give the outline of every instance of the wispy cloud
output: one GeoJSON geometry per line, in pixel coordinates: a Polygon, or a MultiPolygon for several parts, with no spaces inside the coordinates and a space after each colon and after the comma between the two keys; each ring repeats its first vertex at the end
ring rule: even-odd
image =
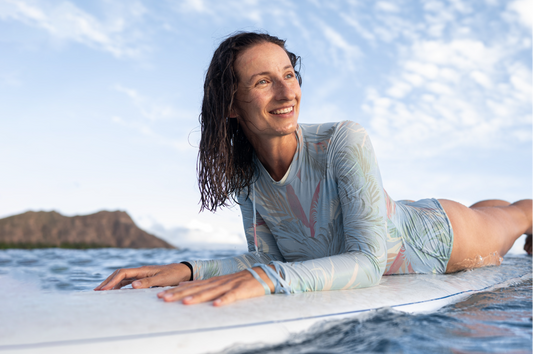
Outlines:
{"type": "Polygon", "coordinates": [[[378,1],[375,6],[377,10],[382,11],[388,12],[392,12],[394,13],[399,12],[399,8],[398,7],[395,3],[386,1],[378,1]]]}
{"type": "Polygon", "coordinates": [[[514,13],[518,18],[520,23],[527,27],[532,28],[533,20],[533,3],[528,0],[516,0],[509,3],[507,7],[507,11],[514,13]]]}
{"type": "Polygon", "coordinates": [[[56,2],[51,2],[39,0],[0,0],[0,19],[17,21],[44,30],[56,40],[79,43],[108,52],[117,57],[135,57],[148,50],[147,44],[143,44],[141,32],[130,25],[136,22],[141,21],[146,11],[140,2],[132,1],[122,8],[120,16],[115,14],[106,21],[100,20],[68,1],[56,2]]]}
{"type": "Polygon", "coordinates": [[[328,52],[332,55],[335,63],[340,66],[343,63],[352,70],[355,66],[355,62],[361,55],[360,49],[355,45],[351,43],[340,33],[333,28],[322,21],[317,20],[322,30],[325,42],[329,44],[328,52]]]}
{"type": "Polygon", "coordinates": [[[231,21],[233,30],[279,30],[273,34],[285,38],[284,33],[291,33],[298,34],[287,38],[289,47],[293,49],[295,41],[300,41],[299,45],[307,47],[319,60],[328,65],[334,65],[340,69],[353,69],[357,60],[361,54],[359,47],[352,40],[336,29],[334,25],[321,16],[317,16],[317,8],[325,12],[329,16],[332,12],[336,16],[344,11],[345,7],[349,5],[342,2],[323,2],[317,1],[309,2],[285,0],[274,0],[267,2],[256,0],[221,1],[213,0],[185,0],[171,5],[175,12],[182,16],[198,16],[199,21],[207,20],[222,26],[226,25],[231,21]]]}
{"type": "MultiPolygon", "coordinates": [[[[526,39],[520,41],[513,37],[508,38],[500,37],[489,40],[475,36],[476,31],[468,29],[488,19],[477,13],[466,2],[456,1],[446,5],[439,1],[431,1],[424,4],[423,24],[430,38],[421,33],[404,42],[397,43],[398,53],[397,67],[389,75],[386,86],[368,86],[363,109],[371,118],[371,128],[376,144],[386,156],[394,156],[398,143],[413,156],[433,156],[442,154],[449,150],[464,147],[479,147],[492,148],[500,146],[510,139],[531,141],[531,69],[522,62],[517,53],[531,48],[531,42],[526,39]],[[440,38],[431,39],[432,35],[440,38]]],[[[509,8],[519,8],[525,4],[510,4],[509,8]]]]}
{"type": "MultiPolygon", "coordinates": [[[[117,84],[113,87],[117,91],[124,94],[128,97],[138,113],[125,119],[123,117],[116,115],[112,117],[112,121],[120,125],[133,130],[149,138],[157,144],[166,146],[179,151],[184,151],[191,150],[191,142],[181,134],[175,138],[169,138],[163,133],[158,133],[164,129],[159,124],[166,122],[173,121],[175,125],[185,122],[190,121],[190,118],[195,116],[196,112],[182,111],[178,110],[171,104],[157,100],[142,94],[137,90],[117,84]]],[[[187,127],[188,123],[183,126],[187,127]]]]}
{"type": "Polygon", "coordinates": [[[152,127],[145,123],[137,121],[126,120],[118,116],[113,116],[112,121],[120,125],[128,128],[133,130],[142,135],[148,137],[152,141],[157,144],[169,147],[176,150],[181,151],[186,151],[191,149],[191,145],[185,140],[180,137],[179,139],[172,139],[168,138],[161,134],[155,132],[152,127]]]}
{"type": "MultiPolygon", "coordinates": [[[[184,0],[173,5],[174,9],[180,13],[193,13],[208,16],[214,21],[218,23],[226,22],[230,18],[235,19],[236,17],[240,21],[250,21],[255,23],[259,26],[263,25],[267,17],[270,19],[273,14],[282,14],[277,5],[278,1],[274,1],[267,3],[261,3],[257,0],[222,1],[212,0],[184,0]]],[[[290,1],[284,1],[283,4],[286,10],[284,18],[289,17],[294,7],[290,1]]],[[[273,20],[282,21],[281,17],[273,20]]]]}
{"type": "Polygon", "coordinates": [[[126,94],[132,101],[134,105],[138,108],[141,114],[146,118],[151,121],[166,120],[174,118],[179,118],[179,114],[174,107],[169,104],[161,102],[157,102],[153,99],[142,95],[137,91],[135,89],[127,88],[121,85],[115,85],[115,90],[122,93],[126,94]]]}

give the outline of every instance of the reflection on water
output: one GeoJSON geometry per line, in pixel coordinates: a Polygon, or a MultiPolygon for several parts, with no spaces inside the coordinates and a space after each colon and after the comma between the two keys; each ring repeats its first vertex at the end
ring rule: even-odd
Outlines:
{"type": "Polygon", "coordinates": [[[258,348],[246,347],[237,347],[226,350],[227,354],[247,353],[253,354],[326,353],[488,353],[532,353],[532,284],[531,280],[502,289],[475,294],[463,302],[451,305],[430,314],[408,314],[388,309],[381,309],[366,317],[317,325],[312,330],[295,337],[286,343],[258,348]]]}
{"type": "Polygon", "coordinates": [[[143,265],[166,264],[188,259],[206,259],[216,256],[220,258],[235,255],[236,251],[217,251],[213,254],[203,251],[152,249],[141,250],[105,248],[107,249],[74,250],[64,249],[47,249],[25,250],[12,249],[8,250],[0,250],[0,274],[16,273],[20,277],[37,276],[41,289],[50,290],[70,291],[77,290],[91,290],[115,270],[119,268],[139,267],[143,265]]]}
{"type": "MultiPolygon", "coordinates": [[[[378,310],[363,318],[323,323],[281,345],[253,349],[245,347],[230,348],[227,353],[350,353],[354,352],[417,353],[532,353],[532,284],[531,279],[503,288],[475,294],[463,301],[429,314],[408,314],[387,309],[378,310]]],[[[152,264],[167,264],[189,259],[207,259],[228,257],[238,254],[235,250],[198,251],[157,249],[151,250],[111,249],[73,250],[59,249],[41,249],[37,250],[0,250],[0,276],[9,275],[45,290],[60,291],[91,290],[117,268],[134,267],[152,264]]],[[[506,257],[504,263],[513,267],[531,267],[531,257],[506,257]]],[[[9,282],[4,282],[0,291],[16,294],[18,289],[9,289],[9,282]]]]}
{"type": "Polygon", "coordinates": [[[501,340],[506,342],[509,350],[513,349],[517,350],[521,349],[519,343],[529,341],[529,352],[531,352],[532,312],[532,284],[531,280],[522,283],[488,292],[476,294],[466,300],[449,307],[449,315],[461,320],[460,325],[454,332],[454,336],[476,338],[474,342],[497,342],[501,340]]]}

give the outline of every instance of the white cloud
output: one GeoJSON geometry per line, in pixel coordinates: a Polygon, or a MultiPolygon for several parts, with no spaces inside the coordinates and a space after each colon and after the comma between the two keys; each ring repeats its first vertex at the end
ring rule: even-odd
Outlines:
{"type": "Polygon", "coordinates": [[[372,118],[371,125],[375,138],[385,154],[394,154],[396,143],[408,146],[413,155],[429,156],[441,154],[447,150],[465,146],[494,148],[510,137],[515,137],[523,141],[531,138],[531,70],[519,62],[509,65],[509,59],[515,54],[505,50],[505,43],[486,44],[474,39],[453,39],[449,41],[418,41],[413,43],[411,49],[406,51],[397,71],[389,78],[389,85],[381,90],[370,90],[362,107],[372,118]]]}
{"type": "Polygon", "coordinates": [[[141,4],[137,1],[129,3],[123,10],[120,16],[115,16],[111,21],[103,22],[68,1],[58,3],[34,0],[0,0],[0,19],[7,19],[19,21],[25,24],[45,30],[55,39],[80,43],[95,48],[108,52],[117,57],[135,57],[147,50],[147,47],[137,42],[140,33],[131,28],[130,22],[135,22],[143,17],[145,11],[141,4]]]}
{"type": "Polygon", "coordinates": [[[465,14],[469,13],[473,11],[470,5],[466,2],[462,0],[450,0],[450,2],[453,8],[457,11],[461,13],[465,14]]]}
{"type": "Polygon", "coordinates": [[[428,79],[434,79],[438,78],[439,70],[438,66],[432,63],[425,63],[417,61],[410,60],[405,63],[405,68],[409,73],[413,73],[420,78],[419,74],[428,79]]]}
{"type": "Polygon", "coordinates": [[[514,136],[518,141],[523,142],[530,142],[532,139],[532,132],[527,130],[524,130],[520,131],[515,131],[513,132],[514,136]]]}
{"type": "Polygon", "coordinates": [[[480,69],[487,70],[494,66],[495,63],[499,61],[504,53],[497,47],[492,48],[486,46],[481,40],[467,39],[454,39],[450,41],[439,40],[431,41],[423,41],[415,42],[412,47],[412,55],[420,61],[426,62],[426,65],[443,65],[455,67],[461,70],[471,70],[480,69]]]}
{"type": "Polygon", "coordinates": [[[376,9],[387,12],[399,12],[399,9],[396,4],[392,2],[382,1],[378,1],[375,6],[376,6],[376,9]]]}
{"type": "Polygon", "coordinates": [[[523,25],[527,27],[532,28],[533,20],[533,2],[530,0],[516,0],[508,4],[507,9],[517,14],[519,20],[523,25]]]}
{"type": "Polygon", "coordinates": [[[206,7],[206,2],[203,0],[185,0],[182,5],[184,10],[189,10],[201,13],[211,13],[210,9],[207,5],[206,7]]]}
{"type": "Polygon", "coordinates": [[[345,13],[340,13],[341,18],[349,25],[355,29],[357,34],[368,41],[373,42],[375,41],[376,37],[373,33],[373,31],[368,29],[359,22],[355,17],[356,16],[349,15],[345,13]]]}
{"type": "Polygon", "coordinates": [[[181,2],[175,2],[174,9],[180,13],[184,13],[188,14],[193,13],[200,14],[211,17],[209,18],[217,23],[225,23],[229,18],[234,19],[239,19],[239,21],[252,21],[258,26],[263,26],[266,17],[272,18],[281,23],[286,22],[287,17],[296,21],[298,15],[293,12],[294,6],[291,2],[287,0],[277,3],[272,1],[267,3],[262,4],[256,0],[225,1],[209,0],[186,0],[181,2]]]}
{"type": "Polygon", "coordinates": [[[219,220],[209,220],[212,215],[205,215],[199,214],[197,218],[192,218],[185,225],[172,227],[161,223],[153,217],[148,215],[138,216],[134,217],[136,221],[141,227],[157,236],[178,247],[199,248],[207,248],[211,249],[221,247],[221,248],[236,247],[243,251],[247,251],[246,239],[243,232],[242,225],[235,212],[224,210],[225,218],[235,222],[230,225],[224,225],[221,227],[219,220]]]}
{"type": "Polygon", "coordinates": [[[532,86],[532,74],[531,70],[520,63],[516,63],[509,67],[510,82],[515,90],[514,94],[515,94],[518,99],[525,101],[530,101],[533,93],[532,86]]]}
{"type": "Polygon", "coordinates": [[[397,98],[402,98],[408,94],[411,90],[412,86],[404,82],[400,81],[395,83],[387,90],[387,94],[390,96],[397,98]]]}
{"type": "MultiPolygon", "coordinates": [[[[378,85],[368,90],[362,108],[371,118],[370,125],[374,139],[382,154],[391,158],[397,157],[398,144],[406,148],[409,156],[438,156],[454,149],[469,147],[492,149],[503,146],[510,140],[531,141],[531,68],[516,55],[531,45],[518,35],[516,22],[512,23],[507,36],[494,36],[488,39],[476,28],[488,21],[487,14],[473,9],[471,3],[455,0],[449,4],[439,1],[424,1],[423,23],[418,28],[419,36],[404,37],[405,43],[397,42],[398,53],[397,68],[392,68],[386,85],[378,85]],[[438,39],[429,39],[436,35],[438,39]]],[[[527,9],[526,3],[518,1],[509,4],[508,10],[523,14],[527,9]]],[[[530,20],[522,19],[523,24],[530,20]]]]}
{"type": "Polygon", "coordinates": [[[486,88],[490,88],[492,87],[492,83],[490,78],[489,77],[489,76],[482,72],[476,70],[472,72],[471,71],[470,75],[478,84],[486,88]]]}
{"type": "Polygon", "coordinates": [[[440,82],[429,82],[426,87],[430,91],[439,95],[450,95],[454,92],[453,91],[449,86],[444,84],[440,82]]]}
{"type": "Polygon", "coordinates": [[[412,85],[415,86],[420,86],[424,81],[424,80],[418,73],[406,72],[403,74],[403,78],[412,85]]]}
{"type": "Polygon", "coordinates": [[[353,69],[356,60],[360,57],[361,53],[360,49],[355,45],[351,44],[337,31],[325,23],[321,21],[319,23],[326,41],[331,47],[334,58],[334,60],[338,65],[342,62],[346,63],[346,67],[353,69]],[[341,53],[342,59],[335,55],[337,53],[341,53]]]}

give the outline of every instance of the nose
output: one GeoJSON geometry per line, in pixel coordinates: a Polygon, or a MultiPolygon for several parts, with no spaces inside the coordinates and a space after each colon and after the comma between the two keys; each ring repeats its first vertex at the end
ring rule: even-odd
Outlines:
{"type": "Polygon", "coordinates": [[[289,101],[294,100],[295,96],[296,98],[296,93],[293,86],[293,82],[292,82],[288,80],[280,80],[276,82],[275,87],[276,92],[275,93],[275,98],[280,101],[289,101]]]}

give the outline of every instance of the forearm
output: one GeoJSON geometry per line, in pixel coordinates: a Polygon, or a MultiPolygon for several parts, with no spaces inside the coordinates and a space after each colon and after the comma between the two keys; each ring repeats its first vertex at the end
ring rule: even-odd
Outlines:
{"type": "Polygon", "coordinates": [[[301,262],[284,263],[282,262],[275,262],[281,272],[280,277],[286,281],[290,287],[290,292],[295,293],[313,291],[321,291],[359,288],[372,286],[378,284],[385,269],[386,259],[382,259],[359,252],[352,252],[339,255],[301,262]]]}
{"type": "Polygon", "coordinates": [[[235,273],[252,267],[255,263],[267,264],[273,261],[278,261],[282,260],[272,254],[249,252],[242,255],[230,258],[217,260],[197,261],[187,261],[193,266],[193,280],[201,280],[208,279],[212,277],[235,273]]]}

